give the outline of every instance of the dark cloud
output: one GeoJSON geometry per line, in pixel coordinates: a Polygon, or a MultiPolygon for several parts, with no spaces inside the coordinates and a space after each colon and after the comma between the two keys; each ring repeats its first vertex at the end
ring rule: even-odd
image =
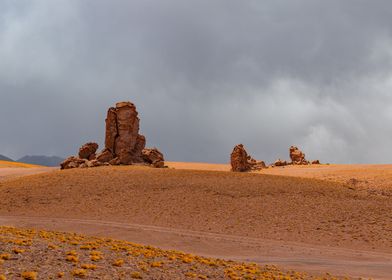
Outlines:
{"type": "Polygon", "coordinates": [[[241,141],[256,158],[272,161],[278,157],[287,158],[287,149],[292,143],[301,146],[310,158],[319,158],[325,162],[391,162],[392,154],[388,141],[392,136],[392,47],[392,2],[362,0],[332,1],[241,1],[237,0],[213,1],[209,0],[185,1],[176,0],[160,1],[87,1],[66,0],[60,1],[0,1],[0,153],[16,158],[28,154],[53,154],[64,156],[74,153],[80,144],[89,140],[103,141],[105,110],[118,100],[131,100],[137,105],[141,118],[141,128],[151,146],[159,146],[169,160],[226,162],[233,145],[241,141]]]}

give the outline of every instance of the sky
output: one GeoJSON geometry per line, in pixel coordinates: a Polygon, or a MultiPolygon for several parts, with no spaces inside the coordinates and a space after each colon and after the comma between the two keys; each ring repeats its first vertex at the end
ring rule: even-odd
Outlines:
{"type": "Polygon", "coordinates": [[[147,137],[147,146],[159,148],[170,161],[228,162],[233,146],[241,142],[253,157],[270,163],[279,158],[288,159],[288,149],[291,144],[300,147],[309,160],[318,159],[325,163],[392,163],[392,113],[392,1],[388,0],[187,0],[82,0],[1,0],[0,5],[0,153],[16,159],[25,155],[55,155],[64,157],[75,154],[83,143],[93,140],[103,145],[106,110],[119,101],[132,101],[139,111],[141,133],[147,137]]]}

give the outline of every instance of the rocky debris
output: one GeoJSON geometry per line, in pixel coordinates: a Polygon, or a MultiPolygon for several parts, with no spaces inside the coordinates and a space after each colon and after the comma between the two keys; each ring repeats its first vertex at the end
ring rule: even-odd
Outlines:
{"type": "Polygon", "coordinates": [[[279,159],[277,160],[273,163],[273,166],[279,167],[288,165],[287,161],[286,161],[279,159]]]}
{"type": "Polygon", "coordinates": [[[309,163],[305,158],[305,154],[295,146],[291,146],[289,150],[289,151],[291,162],[294,165],[308,165],[309,163]]]}
{"type": "Polygon", "coordinates": [[[279,159],[274,162],[271,166],[272,167],[280,167],[290,165],[305,165],[316,164],[320,164],[319,160],[314,160],[310,162],[305,159],[305,154],[295,146],[291,146],[289,149],[289,153],[291,161],[292,162],[288,162],[284,160],[279,159]]]}
{"type": "Polygon", "coordinates": [[[142,152],[143,160],[148,163],[155,167],[160,168],[164,167],[164,158],[162,153],[156,148],[149,149],[147,148],[148,149],[143,149],[142,152]]]}
{"type": "Polygon", "coordinates": [[[264,161],[259,161],[254,159],[249,155],[248,154],[247,160],[251,170],[260,170],[264,168],[268,168],[267,167],[264,161]]]}
{"type": "Polygon", "coordinates": [[[118,164],[130,165],[136,163],[150,165],[154,167],[164,167],[164,158],[162,153],[155,148],[151,149],[145,149],[146,140],[145,136],[139,134],[139,121],[138,113],[134,104],[130,102],[120,102],[115,104],[117,106],[109,108],[107,113],[105,133],[105,147],[100,153],[96,154],[99,145],[91,142],[84,145],[79,149],[79,157],[71,157],[65,160],[61,165],[61,169],[74,168],[81,167],[81,168],[105,165],[120,165],[118,164]]]}
{"type": "Polygon", "coordinates": [[[63,161],[60,165],[61,169],[64,169],[77,168],[82,164],[86,163],[87,160],[86,159],[82,159],[74,156],[71,156],[63,161]]]}
{"type": "Polygon", "coordinates": [[[84,144],[79,150],[79,158],[84,159],[88,159],[90,160],[95,159],[95,154],[98,148],[98,144],[93,142],[91,142],[84,144]]]}
{"type": "Polygon", "coordinates": [[[247,153],[243,145],[239,144],[234,147],[230,157],[232,170],[232,171],[236,172],[240,172],[253,171],[260,170],[267,167],[264,162],[265,161],[258,161],[254,159],[249,155],[247,153]]]}

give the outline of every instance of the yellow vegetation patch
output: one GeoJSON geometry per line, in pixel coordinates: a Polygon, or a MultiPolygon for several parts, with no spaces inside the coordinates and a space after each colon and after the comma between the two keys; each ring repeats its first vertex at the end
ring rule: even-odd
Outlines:
{"type": "Polygon", "coordinates": [[[113,262],[113,266],[121,267],[124,263],[124,260],[123,259],[120,259],[116,260],[113,262]]]}
{"type": "Polygon", "coordinates": [[[132,277],[130,278],[137,279],[142,279],[142,277],[140,273],[138,272],[132,272],[130,276],[132,277]]]}
{"type": "MultiPolygon", "coordinates": [[[[161,279],[165,280],[178,279],[215,279],[290,280],[305,280],[312,279],[327,280],[338,279],[329,275],[318,278],[297,272],[285,272],[274,266],[263,266],[253,263],[240,263],[198,256],[175,251],[167,251],[149,246],[143,246],[129,242],[67,233],[29,230],[22,230],[11,227],[0,227],[0,247],[3,251],[0,257],[3,262],[1,269],[12,275],[16,275],[27,268],[32,271],[26,271],[21,274],[22,279],[29,280],[43,279],[66,278],[70,276],[78,278],[105,279],[147,279],[161,279]],[[30,240],[25,251],[14,247],[14,241],[23,239],[30,240]],[[75,242],[101,249],[87,252],[82,248],[73,246],[75,242]],[[89,259],[95,261],[100,260],[99,265],[87,263],[89,259]],[[14,255],[11,259],[10,251],[20,255],[22,250],[23,256],[14,255]],[[41,248],[40,258],[36,258],[38,248],[41,248]],[[41,258],[45,258],[45,266],[42,266],[41,258]],[[62,272],[57,271],[61,267],[62,272]]],[[[6,280],[6,275],[1,275],[0,280],[6,280]]]]}
{"type": "Polygon", "coordinates": [[[94,270],[97,268],[97,265],[93,264],[83,264],[82,263],[81,268],[85,269],[89,269],[94,270]]]}
{"type": "Polygon", "coordinates": [[[18,248],[15,248],[11,250],[16,254],[20,254],[26,251],[23,249],[18,248]]]}
{"type": "Polygon", "coordinates": [[[9,161],[0,160],[0,168],[28,168],[43,167],[43,166],[31,164],[17,162],[13,162],[9,161]]]}
{"type": "Polygon", "coordinates": [[[37,278],[38,273],[36,272],[23,272],[21,275],[22,278],[26,280],[36,280],[37,278]]]}
{"type": "Polygon", "coordinates": [[[66,257],[66,261],[70,262],[74,262],[75,263],[79,261],[79,258],[77,256],[69,255],[66,257]]]}
{"type": "Polygon", "coordinates": [[[71,273],[73,276],[83,278],[87,276],[88,274],[86,270],[84,269],[74,269],[71,273]]]}
{"type": "Polygon", "coordinates": [[[1,254],[0,255],[0,259],[5,260],[9,260],[11,256],[9,255],[11,254],[5,253],[1,254]]]}

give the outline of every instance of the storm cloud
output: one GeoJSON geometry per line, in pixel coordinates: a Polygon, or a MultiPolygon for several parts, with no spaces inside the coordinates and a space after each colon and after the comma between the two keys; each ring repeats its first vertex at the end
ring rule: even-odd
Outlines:
{"type": "Polygon", "coordinates": [[[136,104],[141,118],[141,131],[147,138],[147,146],[156,146],[165,153],[167,160],[187,161],[227,162],[233,146],[242,142],[254,157],[270,162],[278,158],[288,158],[288,147],[294,144],[302,148],[310,159],[318,158],[323,162],[346,163],[392,163],[392,150],[389,145],[392,134],[392,2],[385,0],[294,0],[288,1],[196,0],[192,1],[174,0],[107,1],[93,0],[21,1],[5,0],[0,3],[0,153],[15,158],[28,154],[37,154],[67,156],[75,153],[82,143],[93,140],[103,143],[105,111],[117,101],[130,100],[136,104]]]}

